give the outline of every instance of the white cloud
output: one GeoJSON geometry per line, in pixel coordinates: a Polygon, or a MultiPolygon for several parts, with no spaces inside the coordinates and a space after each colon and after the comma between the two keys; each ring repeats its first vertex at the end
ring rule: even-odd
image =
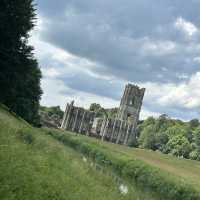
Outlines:
{"type": "Polygon", "coordinates": [[[142,120],[147,118],[151,116],[156,117],[158,117],[162,114],[158,112],[154,112],[147,110],[149,109],[143,108],[142,109],[140,115],[140,119],[142,120]]]}
{"type": "Polygon", "coordinates": [[[194,109],[198,109],[200,106],[200,92],[199,94],[200,88],[200,72],[198,72],[192,76],[189,80],[179,84],[163,84],[149,83],[142,85],[147,88],[147,91],[145,97],[145,102],[152,101],[154,102],[155,106],[159,106],[166,107],[166,110],[170,108],[194,109]]]}
{"type": "Polygon", "coordinates": [[[41,84],[44,94],[42,95],[41,104],[41,105],[48,106],[54,106],[59,105],[62,107],[63,111],[66,103],[66,101],[71,101],[72,99],[63,94],[64,90],[66,93],[68,90],[64,84],[62,83],[64,82],[55,79],[43,78],[41,84]]]}
{"type": "Polygon", "coordinates": [[[178,17],[175,22],[174,25],[177,29],[183,32],[188,36],[191,37],[199,31],[197,27],[191,22],[188,21],[181,17],[178,17]]]}
{"type": "Polygon", "coordinates": [[[42,81],[42,87],[44,91],[44,95],[42,97],[41,104],[47,106],[53,106],[60,105],[63,110],[65,109],[65,104],[71,102],[69,101],[75,100],[75,105],[82,107],[89,108],[90,104],[96,102],[94,103],[98,103],[102,105],[106,108],[117,107],[119,106],[119,102],[110,98],[105,97],[96,95],[89,93],[76,90],[74,90],[65,85],[64,82],[59,80],[55,79],[44,78],[42,81]]]}

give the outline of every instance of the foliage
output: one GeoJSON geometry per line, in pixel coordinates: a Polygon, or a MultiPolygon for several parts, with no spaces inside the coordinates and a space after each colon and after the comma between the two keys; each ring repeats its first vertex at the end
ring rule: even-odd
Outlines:
{"type": "Polygon", "coordinates": [[[192,119],[192,121],[191,119],[189,123],[190,127],[191,128],[193,129],[199,126],[200,124],[198,119],[192,119]]]}
{"type": "Polygon", "coordinates": [[[194,135],[194,142],[198,151],[200,151],[200,127],[199,127],[195,130],[194,135]]]}
{"type": "Polygon", "coordinates": [[[117,114],[118,110],[118,108],[111,108],[107,109],[103,108],[100,104],[94,103],[93,102],[90,106],[89,110],[94,112],[96,113],[96,117],[103,117],[105,116],[109,118],[115,118],[117,114]]]}
{"type": "Polygon", "coordinates": [[[24,131],[24,129],[19,129],[16,133],[16,134],[19,138],[20,140],[27,144],[32,144],[34,141],[34,136],[33,135],[29,133],[24,131]]]}
{"type": "Polygon", "coordinates": [[[177,155],[175,156],[181,157],[188,158],[190,151],[191,153],[192,148],[188,140],[182,135],[177,135],[173,137],[171,137],[171,138],[166,145],[166,149],[168,149],[168,151],[174,155],[177,155]]]}
{"type": "Polygon", "coordinates": [[[40,86],[41,72],[38,66],[37,60],[33,57],[33,46],[28,45],[29,31],[33,30],[35,19],[35,9],[33,4],[33,0],[18,0],[14,1],[10,0],[2,0],[0,6],[0,21],[1,19],[0,33],[1,37],[0,42],[0,89],[1,92],[0,97],[0,101],[6,105],[14,112],[32,124],[37,125],[39,124],[39,117],[38,113],[39,103],[40,97],[42,92],[40,86]]]}
{"type": "Polygon", "coordinates": [[[191,159],[200,161],[200,152],[197,150],[193,150],[195,151],[190,152],[189,157],[191,159]]]}
{"type": "Polygon", "coordinates": [[[108,117],[111,118],[115,118],[117,116],[118,108],[112,108],[110,109],[106,109],[107,113],[108,113],[108,117]]]}
{"type": "Polygon", "coordinates": [[[141,147],[149,149],[156,150],[156,145],[155,147],[156,142],[155,139],[156,141],[155,131],[153,126],[151,125],[148,126],[144,129],[143,130],[141,133],[139,140],[139,145],[140,143],[141,147]]]}
{"type": "Polygon", "coordinates": [[[139,187],[148,189],[155,193],[159,195],[159,199],[163,200],[168,199],[176,199],[185,200],[183,199],[192,200],[198,200],[200,197],[198,192],[190,184],[186,184],[185,180],[178,178],[174,178],[174,175],[170,174],[158,169],[151,166],[140,160],[133,157],[130,157],[122,151],[118,152],[115,150],[114,152],[110,147],[109,150],[105,147],[105,145],[103,149],[98,143],[91,142],[75,136],[57,131],[47,129],[46,132],[54,138],[66,145],[71,147],[80,152],[86,156],[92,159],[96,162],[106,167],[111,169],[120,176],[128,180],[134,184],[136,183],[139,187]]]}
{"type": "Polygon", "coordinates": [[[94,199],[98,200],[109,199],[141,199],[148,200],[154,199],[167,200],[165,199],[197,200],[200,198],[199,183],[199,163],[194,162],[187,160],[181,160],[154,152],[130,148],[99,141],[95,139],[80,135],[76,136],[68,132],[51,129],[39,129],[33,128],[19,119],[10,114],[0,106],[0,146],[2,150],[0,153],[1,164],[0,165],[0,199],[6,200],[17,199],[25,200],[26,199],[63,199],[61,200],[70,199],[74,200],[85,199],[94,199]],[[122,177],[129,184],[129,188],[137,186],[135,190],[130,190],[126,196],[121,196],[117,189],[114,181],[110,178],[93,170],[93,168],[88,169],[88,165],[82,162],[81,155],[76,152],[82,153],[94,162],[98,163],[107,170],[111,170],[115,174],[122,177]],[[31,144],[21,140],[26,134],[34,136],[31,144]],[[174,170],[173,173],[169,173],[167,167],[171,163],[169,169],[174,167],[177,171],[174,170]],[[155,167],[157,163],[159,168],[155,167]],[[61,145],[57,141],[62,143],[61,145]]]}
{"type": "Polygon", "coordinates": [[[96,117],[102,117],[106,115],[107,115],[107,114],[104,108],[102,107],[101,106],[101,105],[96,103],[92,103],[90,106],[89,110],[95,112],[96,113],[96,117]]]}
{"type": "Polygon", "coordinates": [[[89,110],[92,111],[96,112],[97,111],[101,109],[102,108],[100,104],[94,103],[93,102],[90,106],[89,110]]]}
{"type": "Polygon", "coordinates": [[[61,109],[60,106],[54,106],[50,107],[40,106],[40,110],[48,113],[50,117],[51,116],[55,114],[59,116],[61,119],[63,117],[64,113],[61,109]]]}
{"type": "MultiPolygon", "coordinates": [[[[72,149],[72,148],[65,146],[46,134],[43,130],[37,128],[33,128],[22,120],[9,113],[4,109],[2,109],[0,104],[0,199],[3,200],[71,200],[114,200],[112,199],[127,200],[136,199],[151,200],[155,199],[150,197],[148,193],[146,195],[133,185],[127,183],[129,190],[128,194],[126,195],[121,194],[118,189],[118,184],[113,177],[98,171],[87,163],[83,162],[83,156],[72,149]]],[[[98,154],[98,159],[102,160],[102,154],[98,154]]]]}
{"type": "Polygon", "coordinates": [[[148,118],[138,125],[137,132],[138,130],[139,143],[142,148],[150,149],[155,150],[160,150],[161,152],[171,154],[175,156],[199,160],[198,154],[200,151],[200,129],[199,122],[196,118],[188,122],[184,122],[180,120],[171,119],[166,115],[162,115],[156,119],[152,117],[148,118]]]}

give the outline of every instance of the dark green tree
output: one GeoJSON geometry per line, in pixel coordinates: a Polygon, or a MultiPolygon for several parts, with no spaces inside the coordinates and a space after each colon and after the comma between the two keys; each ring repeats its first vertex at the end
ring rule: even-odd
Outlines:
{"type": "Polygon", "coordinates": [[[196,148],[198,151],[199,153],[200,151],[200,127],[199,127],[195,130],[194,137],[194,141],[196,148]]]}
{"type": "Polygon", "coordinates": [[[33,47],[28,44],[29,32],[33,29],[35,20],[35,9],[33,4],[33,0],[2,0],[0,4],[0,72],[0,102],[6,105],[13,111],[26,120],[34,125],[39,124],[39,114],[38,116],[39,101],[42,93],[40,85],[41,73],[37,61],[34,57],[33,52],[33,47]]]}
{"type": "Polygon", "coordinates": [[[93,102],[90,106],[89,110],[92,111],[96,112],[100,110],[102,109],[100,108],[102,108],[100,104],[94,103],[93,102]]]}
{"type": "Polygon", "coordinates": [[[105,110],[102,106],[101,108],[101,105],[96,103],[92,103],[90,106],[89,110],[95,112],[96,113],[96,117],[105,117],[103,116],[108,117],[108,112],[107,114],[106,108],[105,110]]]}
{"type": "Polygon", "coordinates": [[[64,113],[61,109],[60,106],[54,106],[50,107],[40,106],[40,110],[45,112],[49,114],[49,116],[55,115],[54,114],[59,116],[61,119],[63,117],[64,113]]]}
{"type": "Polygon", "coordinates": [[[169,139],[168,135],[164,132],[157,132],[155,135],[155,143],[156,149],[161,150],[159,151],[163,151],[165,149],[165,145],[166,145],[169,139]]]}
{"type": "Polygon", "coordinates": [[[155,130],[153,125],[148,125],[150,126],[145,127],[141,133],[139,140],[139,145],[143,148],[149,149],[156,150],[156,137],[155,130]]]}
{"type": "Polygon", "coordinates": [[[199,126],[199,120],[197,119],[193,119],[189,121],[189,125],[191,129],[193,129],[199,126]]]}

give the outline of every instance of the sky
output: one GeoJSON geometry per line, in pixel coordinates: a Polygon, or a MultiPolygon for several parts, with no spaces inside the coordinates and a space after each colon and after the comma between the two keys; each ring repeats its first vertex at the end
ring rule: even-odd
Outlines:
{"type": "Polygon", "coordinates": [[[43,93],[41,104],[47,106],[53,106],[60,105],[64,111],[66,103],[74,99],[76,105],[88,108],[91,103],[100,103],[104,108],[118,107],[124,88],[127,83],[137,84],[140,87],[146,88],[140,119],[144,119],[150,116],[156,117],[164,113],[173,118],[177,118],[185,120],[189,120],[193,118],[200,118],[200,0],[94,0],[36,0],[37,16],[37,23],[35,29],[31,32],[30,44],[34,46],[35,50],[35,55],[38,60],[43,76],[41,83],[43,93]]]}

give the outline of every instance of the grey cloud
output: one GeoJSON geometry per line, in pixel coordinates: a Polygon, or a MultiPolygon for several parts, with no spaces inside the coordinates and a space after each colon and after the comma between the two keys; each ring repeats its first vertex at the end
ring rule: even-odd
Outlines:
{"type": "MultiPolygon", "coordinates": [[[[140,83],[148,82],[171,83],[175,83],[184,81],[200,69],[198,63],[193,59],[200,56],[200,32],[188,39],[183,32],[175,28],[174,23],[180,17],[189,22],[193,23],[196,27],[200,29],[200,0],[194,0],[187,1],[179,0],[109,0],[93,0],[89,1],[77,0],[50,0],[46,1],[42,0],[37,0],[38,13],[44,20],[43,28],[40,34],[41,39],[53,45],[63,49],[81,58],[85,58],[92,61],[96,65],[91,70],[100,75],[114,75],[116,80],[130,81],[140,83]]],[[[123,87],[122,83],[113,82],[93,77],[82,71],[71,76],[65,76],[59,77],[66,85],[73,89],[108,97],[119,100],[123,87]]],[[[149,102],[145,99],[144,104],[150,111],[164,113],[174,116],[180,115],[184,118],[200,116],[196,111],[191,109],[189,115],[187,109],[175,106],[174,107],[154,105],[154,102],[149,102]]],[[[58,68],[64,64],[57,61],[46,61],[50,58],[45,57],[42,61],[45,65],[50,65],[58,68]]],[[[86,68],[88,67],[81,63],[77,63],[78,67],[86,68]]]]}
{"type": "Polygon", "coordinates": [[[184,61],[186,57],[191,58],[195,52],[188,52],[188,46],[191,41],[185,41],[179,32],[174,30],[173,23],[178,16],[186,17],[198,26],[199,21],[195,20],[195,16],[198,17],[197,13],[199,2],[195,1],[187,2],[183,2],[179,0],[173,1],[152,1],[137,0],[115,1],[99,0],[88,1],[72,0],[56,2],[52,0],[47,2],[38,0],[39,13],[48,20],[46,27],[42,33],[42,39],[62,48],[78,56],[86,58],[106,67],[106,68],[96,70],[97,73],[111,74],[129,81],[155,81],[159,82],[180,81],[176,74],[186,74],[190,75],[198,70],[194,62],[189,63],[184,61]],[[157,43],[157,40],[166,45],[165,41],[172,41],[176,45],[182,48],[176,48],[172,55],[167,54],[159,55],[159,53],[162,49],[156,49],[157,55],[150,52],[146,52],[141,49],[148,41],[157,43]],[[168,68],[167,72],[163,72],[162,67],[168,68]]]}
{"type": "Polygon", "coordinates": [[[108,81],[92,77],[86,74],[82,73],[83,74],[76,74],[73,76],[66,78],[64,77],[60,78],[67,86],[75,90],[82,91],[88,93],[95,94],[97,95],[106,97],[111,98],[119,101],[122,94],[123,88],[124,86],[120,84],[122,83],[113,82],[115,83],[108,81]]]}

